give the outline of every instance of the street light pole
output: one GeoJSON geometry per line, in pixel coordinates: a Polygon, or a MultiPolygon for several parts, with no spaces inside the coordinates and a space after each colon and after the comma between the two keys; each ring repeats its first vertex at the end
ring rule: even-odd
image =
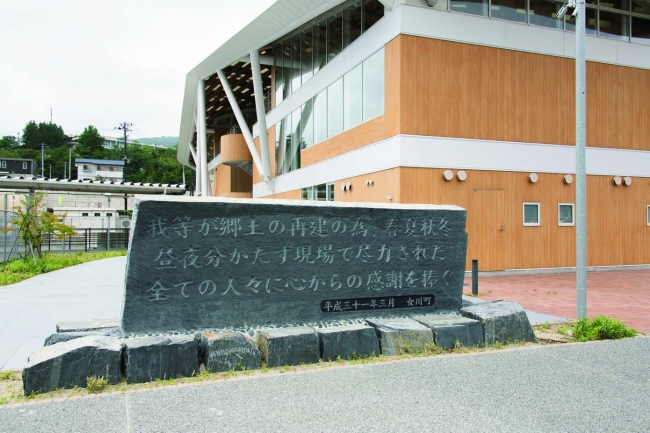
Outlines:
{"type": "Polygon", "coordinates": [[[576,209],[577,213],[576,224],[576,272],[577,294],[577,318],[583,318],[587,316],[586,299],[586,69],[585,46],[586,21],[585,10],[585,0],[577,0],[576,41],[576,150],[576,209]]]}

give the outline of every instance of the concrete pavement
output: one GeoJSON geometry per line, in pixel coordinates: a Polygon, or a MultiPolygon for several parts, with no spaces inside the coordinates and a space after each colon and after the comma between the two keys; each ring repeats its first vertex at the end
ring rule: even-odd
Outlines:
{"type": "Polygon", "coordinates": [[[89,319],[112,319],[120,317],[121,313],[126,257],[117,257],[87,263],[37,276],[28,280],[12,285],[0,287],[0,370],[22,368],[26,365],[28,356],[43,345],[45,338],[56,331],[56,324],[63,321],[89,319]]]}
{"type": "Polygon", "coordinates": [[[0,407],[0,432],[321,432],[572,432],[648,432],[650,428],[650,337],[624,340],[549,346],[405,360],[391,362],[305,370],[280,374],[265,374],[228,380],[53,401],[0,407]]]}

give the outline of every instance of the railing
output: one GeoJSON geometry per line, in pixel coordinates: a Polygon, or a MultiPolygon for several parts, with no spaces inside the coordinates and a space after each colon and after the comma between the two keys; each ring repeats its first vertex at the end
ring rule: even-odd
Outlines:
{"type": "Polygon", "coordinates": [[[79,252],[100,251],[128,249],[130,229],[126,228],[122,229],[114,229],[89,228],[85,229],[76,229],[77,233],[76,235],[59,238],[54,235],[49,233],[44,236],[44,240],[41,248],[43,252],[79,252]]]}
{"type": "MultiPolygon", "coordinates": [[[[44,235],[41,251],[53,253],[70,253],[115,250],[128,249],[129,243],[130,229],[112,229],[90,228],[82,229],[76,228],[76,235],[59,238],[56,235],[48,233],[44,235]]],[[[18,258],[28,256],[30,252],[22,239],[18,234],[16,226],[15,229],[6,233],[0,233],[0,263],[17,259],[18,258]]]]}

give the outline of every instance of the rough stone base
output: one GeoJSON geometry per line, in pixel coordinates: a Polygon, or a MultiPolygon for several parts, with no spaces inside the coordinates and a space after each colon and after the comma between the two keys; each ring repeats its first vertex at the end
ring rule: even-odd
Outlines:
{"type": "Polygon", "coordinates": [[[319,338],[312,328],[303,326],[301,327],[266,329],[259,331],[258,336],[259,349],[262,355],[262,359],[268,367],[273,367],[289,365],[297,365],[301,363],[314,363],[319,361],[319,338]]]}
{"type": "Polygon", "coordinates": [[[113,328],[120,330],[121,328],[119,319],[88,319],[90,320],[70,321],[57,323],[56,330],[57,333],[72,332],[82,332],[104,330],[108,328],[113,328]]]}
{"type": "Polygon", "coordinates": [[[60,388],[86,387],[86,378],[93,376],[106,378],[110,384],[117,384],[121,379],[120,367],[122,352],[122,345],[118,338],[98,336],[88,336],[39,349],[30,356],[27,364],[22,373],[24,392],[26,396],[36,393],[53,391],[60,388]]]}
{"type": "Polygon", "coordinates": [[[261,361],[261,353],[257,348],[253,340],[245,334],[237,332],[223,334],[203,333],[201,336],[201,343],[202,361],[210,372],[220,372],[234,370],[244,370],[259,369],[261,361]]]}
{"type": "Polygon", "coordinates": [[[78,332],[65,332],[57,333],[53,334],[46,338],[43,346],[48,346],[59,343],[68,341],[79,338],[90,336],[107,336],[119,338],[123,338],[124,334],[120,329],[116,328],[106,328],[101,330],[78,332]]]}
{"type": "Polygon", "coordinates": [[[454,348],[457,340],[464,347],[482,346],[484,343],[483,329],[479,321],[461,316],[457,314],[442,314],[440,315],[432,314],[430,315],[416,316],[412,318],[432,330],[435,343],[438,347],[448,349],[454,348]]]}
{"type": "Polygon", "coordinates": [[[379,342],[374,328],[364,325],[348,325],[326,328],[320,328],[316,329],[320,340],[320,350],[322,359],[326,361],[331,361],[336,360],[339,356],[343,359],[349,359],[357,357],[361,357],[378,356],[380,352],[379,342]]]}
{"type": "Polygon", "coordinates": [[[485,344],[491,344],[498,342],[537,342],[534,332],[524,310],[519,303],[502,301],[494,301],[496,302],[483,303],[461,309],[461,314],[466,317],[477,320],[483,325],[485,344]]]}
{"type": "Polygon", "coordinates": [[[127,383],[142,383],[152,381],[156,379],[166,379],[182,377],[189,377],[199,370],[199,351],[198,339],[193,335],[188,336],[150,337],[133,338],[124,341],[123,368],[127,383]]]}
{"type": "Polygon", "coordinates": [[[413,351],[421,351],[425,349],[426,344],[433,344],[433,333],[430,329],[412,319],[404,318],[397,318],[393,319],[372,319],[367,321],[370,325],[374,327],[380,342],[380,347],[382,355],[393,356],[403,354],[405,348],[408,347],[413,351]]]}

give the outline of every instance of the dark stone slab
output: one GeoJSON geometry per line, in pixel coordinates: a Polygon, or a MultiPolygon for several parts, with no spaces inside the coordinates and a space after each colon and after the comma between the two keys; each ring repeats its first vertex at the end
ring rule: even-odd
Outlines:
{"type": "Polygon", "coordinates": [[[74,332],[67,332],[57,333],[53,334],[46,338],[43,346],[47,346],[79,338],[90,336],[109,336],[118,338],[122,338],[124,335],[119,328],[107,328],[94,331],[74,332]]]}
{"type": "Polygon", "coordinates": [[[367,320],[368,324],[374,327],[380,342],[381,353],[387,356],[394,356],[402,354],[409,350],[416,352],[424,350],[426,345],[434,343],[433,336],[431,329],[409,318],[393,318],[389,319],[373,319],[367,320]]]}
{"type": "Polygon", "coordinates": [[[101,336],[88,336],[39,349],[30,356],[27,364],[22,373],[24,392],[26,396],[38,393],[53,391],[60,388],[86,387],[86,378],[92,376],[105,377],[110,384],[117,384],[121,379],[120,365],[121,367],[122,345],[117,338],[101,336]]]}
{"type": "Polygon", "coordinates": [[[363,358],[373,356],[378,356],[380,353],[379,343],[375,329],[365,325],[346,325],[315,329],[320,338],[320,344],[321,358],[326,361],[331,361],[336,360],[339,356],[343,359],[354,359],[359,357],[363,358]]]}
{"type": "Polygon", "coordinates": [[[298,326],[302,324],[365,318],[429,313],[440,310],[460,310],[467,241],[465,229],[466,211],[456,206],[369,204],[275,200],[249,200],[185,197],[164,198],[154,197],[137,199],[133,218],[132,239],[128,255],[122,321],[124,332],[140,333],[215,328],[298,326]]]}
{"type": "Polygon", "coordinates": [[[261,354],[253,340],[245,334],[238,332],[232,332],[223,334],[203,333],[201,336],[202,340],[201,345],[202,361],[210,372],[220,372],[234,370],[244,370],[259,369],[261,364],[261,354]]]}
{"type": "Polygon", "coordinates": [[[258,343],[262,356],[262,360],[269,367],[275,367],[289,365],[297,365],[303,363],[314,363],[319,361],[319,338],[312,328],[304,326],[300,327],[265,329],[258,332],[258,343]]]}
{"type": "Polygon", "coordinates": [[[461,314],[466,317],[479,321],[483,327],[485,343],[490,344],[497,342],[537,342],[534,332],[524,310],[519,303],[502,301],[494,301],[496,302],[483,303],[461,309],[461,314]]]}
{"type": "Polygon", "coordinates": [[[166,379],[182,377],[189,377],[199,370],[199,349],[198,338],[194,335],[182,336],[157,337],[144,337],[132,338],[124,340],[123,368],[127,383],[142,383],[160,379],[166,379]]]}
{"type": "Polygon", "coordinates": [[[57,323],[56,330],[57,333],[72,332],[82,332],[102,330],[113,328],[120,330],[120,319],[88,319],[90,320],[70,321],[57,323]]]}
{"type": "Polygon", "coordinates": [[[464,347],[482,346],[484,342],[483,328],[478,320],[467,318],[457,314],[430,314],[432,315],[417,316],[412,318],[432,330],[435,344],[439,347],[447,349],[454,348],[457,340],[464,347]]]}

